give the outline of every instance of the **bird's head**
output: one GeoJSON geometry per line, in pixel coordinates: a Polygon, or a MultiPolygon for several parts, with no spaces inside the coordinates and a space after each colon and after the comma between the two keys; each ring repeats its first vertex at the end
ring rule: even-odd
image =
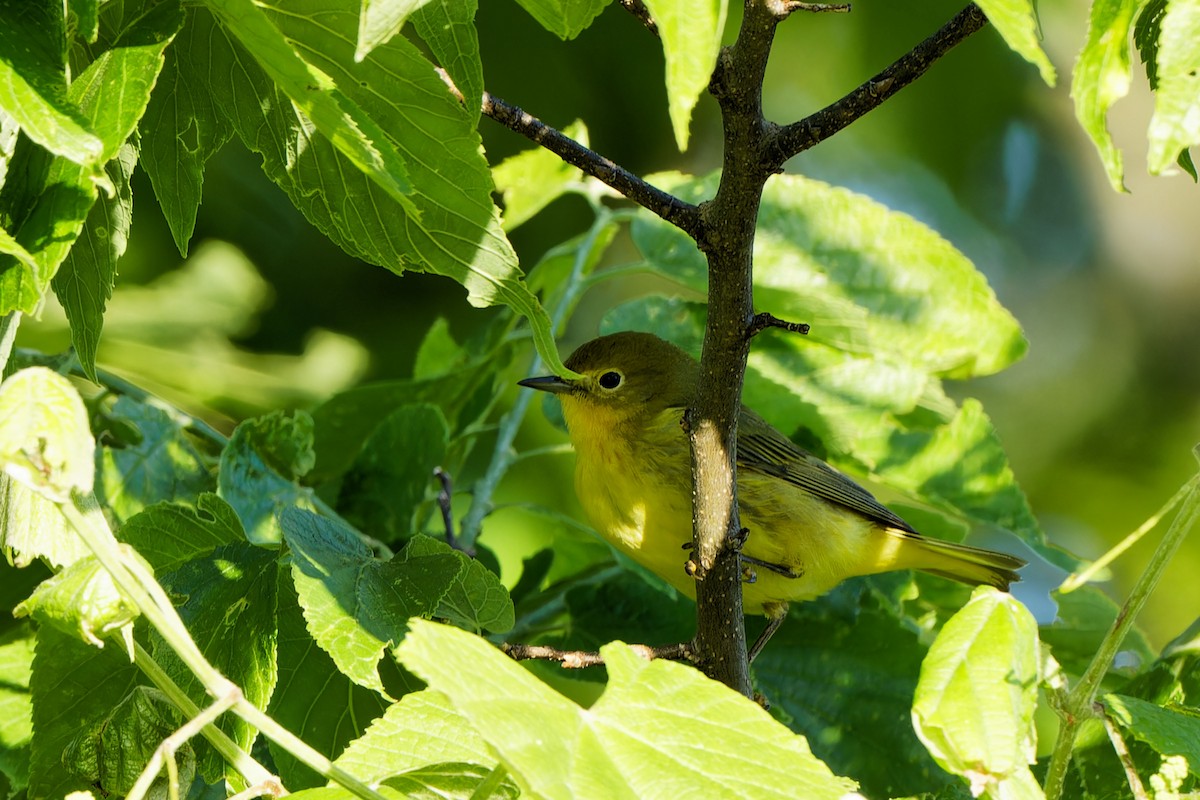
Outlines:
{"type": "Polygon", "coordinates": [[[580,346],[565,362],[566,366],[583,377],[571,380],[550,376],[529,378],[518,382],[523,386],[553,393],[560,397],[568,424],[573,429],[577,421],[599,422],[602,418],[609,427],[632,421],[650,419],[666,409],[684,407],[690,402],[699,371],[696,361],[682,349],[652,334],[637,332],[621,332],[596,338],[580,346]]]}

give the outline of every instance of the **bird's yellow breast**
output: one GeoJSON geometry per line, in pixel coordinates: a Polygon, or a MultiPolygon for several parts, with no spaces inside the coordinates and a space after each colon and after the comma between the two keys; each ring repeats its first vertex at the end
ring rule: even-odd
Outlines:
{"type": "MultiPolygon", "coordinates": [[[[683,545],[692,541],[692,505],[691,462],[687,439],[679,424],[680,411],[672,410],[636,423],[603,406],[563,397],[563,411],[577,455],[575,479],[577,493],[593,527],[613,545],[690,597],[695,595],[694,581],[683,568],[689,556],[683,545]]],[[[756,581],[743,586],[746,613],[772,613],[781,603],[810,599],[826,592],[847,576],[869,572],[861,562],[887,539],[877,525],[848,510],[820,500],[805,491],[770,476],[742,470],[738,480],[740,522],[751,531],[742,552],[747,556],[791,569],[799,576],[792,578],[755,566],[756,581]]]]}

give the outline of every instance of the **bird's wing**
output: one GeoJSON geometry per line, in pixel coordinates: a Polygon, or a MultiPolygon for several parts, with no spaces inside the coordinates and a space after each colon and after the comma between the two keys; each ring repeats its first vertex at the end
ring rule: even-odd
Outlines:
{"type": "Polygon", "coordinates": [[[760,417],[744,408],[739,419],[738,438],[738,468],[754,471],[777,478],[805,490],[822,499],[837,504],[887,526],[916,533],[907,523],[880,503],[864,488],[820,459],[796,445],[760,417]]]}

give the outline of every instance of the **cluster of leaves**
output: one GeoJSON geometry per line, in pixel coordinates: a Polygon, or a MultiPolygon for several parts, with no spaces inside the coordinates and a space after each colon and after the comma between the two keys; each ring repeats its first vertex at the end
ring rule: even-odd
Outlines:
{"type": "MultiPolygon", "coordinates": [[[[773,714],[682,665],[644,662],[615,640],[674,642],[690,635],[691,603],[614,557],[550,574],[553,554],[537,553],[509,591],[471,521],[486,512],[529,399],[504,409],[498,401],[525,351],[521,319],[549,370],[563,372],[552,338],[584,287],[623,274],[652,271],[676,290],[613,308],[604,325],[656,331],[696,351],[704,308],[705,262],[689,239],[647,212],[612,211],[596,186],[538,150],[489,169],[476,133],[483,82],[471,2],[396,3],[107,0],[0,0],[0,307],[9,329],[54,291],[70,322],[74,354],[59,360],[32,355],[0,388],[4,600],[21,616],[0,622],[0,769],[6,794],[40,799],[80,791],[137,796],[156,773],[144,765],[171,762],[173,784],[219,795],[276,774],[291,791],[312,788],[312,796],[622,796],[841,797],[856,786],[868,796],[965,795],[967,786],[999,796],[1035,797],[1037,694],[1084,672],[1118,610],[1093,589],[1061,595],[1058,619],[1041,627],[1010,597],[900,574],[847,583],[822,603],[803,606],[754,667],[773,714]],[[344,390],[309,413],[277,413],[243,422],[227,440],[180,411],[106,378],[96,368],[97,343],[132,219],[131,172],[146,169],[181,253],[190,246],[206,159],[236,135],[313,224],[353,255],[396,272],[427,271],[457,280],[475,305],[503,305],[492,326],[461,345],[439,324],[424,337],[411,379],[344,390]],[[596,212],[592,228],[547,253],[525,282],[505,233],[568,190],[583,192],[596,212]],[[479,636],[602,649],[608,666],[567,680],[544,665],[523,669],[479,636]],[[476,494],[456,550],[435,513],[435,466],[476,494]],[[642,260],[598,272],[610,245],[627,231],[642,260]],[[216,699],[202,737],[159,744],[216,699]],[[475,446],[498,418],[498,443],[490,457],[475,446]],[[241,695],[227,697],[216,674],[234,681],[241,695]],[[76,368],[95,385],[65,380],[76,368]]],[[[998,372],[1025,350],[1019,329],[969,261],[927,227],[856,194],[793,175],[769,183],[759,222],[756,298],[763,309],[814,324],[810,339],[766,336],[751,356],[746,401],[806,446],[897,493],[906,516],[924,530],[956,541],[981,524],[1009,531],[1013,548],[1070,567],[1071,560],[1047,547],[980,404],[952,402],[941,382],[998,372]]],[[[1194,631],[1157,656],[1135,637],[1125,644],[1143,668],[1110,675],[1103,700],[1111,726],[1130,737],[1133,769],[1166,793],[1197,786],[1194,631]]],[[[1137,39],[1164,104],[1150,138],[1171,160],[1200,137],[1183,123],[1198,94],[1180,72],[1196,54],[1186,2],[1121,7],[1121,20],[1145,19],[1137,39]]],[[[672,125],[683,148],[691,111],[714,66],[727,4],[647,1],[664,45],[672,125]]],[[[1075,796],[1102,796],[1129,780],[1124,765],[1088,728],[1080,738],[1075,796]]],[[[981,3],[1008,42],[1051,77],[1028,2],[981,3]]],[[[526,1],[527,11],[565,39],[580,33],[607,3],[526,1]]],[[[1098,2],[1081,68],[1109,46],[1115,4],[1098,2]]],[[[716,176],[658,175],[656,183],[693,202],[712,195],[716,176]]],[[[1089,91],[1113,83],[1109,60],[1100,73],[1075,75],[1089,91]]]]}

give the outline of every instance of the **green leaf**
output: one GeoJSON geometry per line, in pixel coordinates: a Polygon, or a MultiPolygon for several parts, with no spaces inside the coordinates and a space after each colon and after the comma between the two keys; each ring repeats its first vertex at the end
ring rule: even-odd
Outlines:
{"type": "Polygon", "coordinates": [[[1035,797],[1025,790],[1031,784],[1036,787],[1028,766],[1036,761],[1036,732],[1032,720],[1037,703],[1039,650],[1036,622],[1026,608],[1009,595],[985,586],[977,588],[968,603],[944,625],[923,663],[913,706],[913,723],[919,737],[944,769],[969,779],[974,795],[982,790],[1000,796],[1035,797]]]}
{"type": "MultiPolygon", "coordinates": [[[[1086,586],[1068,593],[1054,593],[1051,598],[1057,603],[1058,613],[1053,623],[1042,627],[1040,631],[1041,639],[1050,646],[1056,659],[1069,675],[1079,676],[1083,675],[1119,612],[1119,606],[1101,590],[1094,586],[1086,586]]],[[[1135,627],[1123,642],[1123,653],[1134,656],[1140,665],[1149,664],[1154,660],[1154,652],[1142,632],[1135,627]]]]}
{"type": "Polygon", "coordinates": [[[104,169],[116,190],[114,195],[102,197],[93,205],[78,238],[52,281],[52,285],[71,325],[73,347],[88,378],[99,384],[95,369],[96,353],[103,324],[104,311],[115,283],[118,261],[125,251],[132,218],[132,195],[129,182],[137,161],[137,149],[127,142],[104,169]]]}
{"type": "MultiPolygon", "coordinates": [[[[162,585],[175,599],[181,619],[208,662],[239,687],[244,697],[258,709],[265,709],[277,682],[276,648],[277,628],[276,608],[279,570],[276,553],[242,542],[219,546],[209,555],[191,560],[159,578],[162,585]]],[[[154,658],[201,708],[211,702],[198,678],[160,637],[152,634],[154,658]]],[[[225,714],[215,723],[243,749],[249,751],[258,731],[236,714],[225,714]]],[[[201,774],[211,783],[237,773],[205,742],[199,755],[201,774]]]]}
{"type": "Polygon", "coordinates": [[[265,11],[249,0],[208,0],[208,5],[226,29],[233,33],[273,82],[312,123],[356,168],[373,181],[410,213],[416,212],[408,197],[412,192],[405,159],[375,120],[340,89],[335,80],[315,65],[305,60],[265,11]]]}
{"type": "Polygon", "coordinates": [[[84,166],[103,164],[104,143],[89,129],[89,123],[67,97],[65,38],[62,4],[43,0],[0,0],[0,17],[6,21],[0,28],[0,51],[6,55],[0,62],[0,108],[13,117],[27,136],[50,152],[84,166]]]}
{"type": "MultiPolygon", "coordinates": [[[[30,597],[13,609],[14,615],[20,617],[31,615],[41,623],[51,625],[95,647],[104,647],[104,638],[122,629],[131,629],[132,622],[140,615],[136,605],[118,588],[111,575],[93,556],[76,561],[39,585],[30,597]]],[[[126,545],[121,547],[124,560],[142,560],[133,548],[126,545]]]]}
{"type": "Polygon", "coordinates": [[[468,762],[493,768],[497,763],[496,756],[467,720],[454,710],[445,696],[437,692],[425,690],[406,694],[369,727],[363,736],[351,743],[335,763],[361,780],[373,784],[391,775],[428,765],[446,762],[468,762]]]}
{"type": "MultiPolygon", "coordinates": [[[[554,200],[561,196],[571,183],[581,180],[582,172],[544,148],[534,147],[507,158],[492,169],[493,178],[504,202],[504,230],[511,231],[530,219],[554,200]]],[[[563,133],[583,145],[588,146],[588,134],[585,124],[577,120],[563,129],[563,133]]]]}
{"type": "MultiPolygon", "coordinates": [[[[1016,362],[1028,347],[1014,318],[1000,305],[986,280],[963,254],[931,229],[906,214],[891,210],[865,196],[797,175],[772,177],[764,191],[754,252],[756,307],[785,318],[813,324],[808,337],[781,337],[806,348],[824,346],[888,362],[912,366],[943,377],[962,378],[991,374],[1016,362]]],[[[647,260],[665,276],[702,295],[707,293],[707,264],[689,237],[645,212],[632,225],[634,241],[647,260]]],[[[715,191],[718,175],[693,180],[667,175],[653,178],[663,187],[697,203],[715,191]]]]}
{"type": "Polygon", "coordinates": [[[375,184],[322,136],[313,136],[312,124],[277,90],[253,58],[197,13],[197,45],[179,55],[195,61],[194,72],[212,79],[191,91],[210,91],[249,148],[264,156],[264,169],[314,225],[352,255],[396,272],[419,270],[447,276],[463,285],[473,306],[505,304],[529,319],[538,350],[553,368],[561,367],[547,315],[521,280],[517,259],[499,225],[499,215],[491,199],[492,183],[475,125],[478,113],[464,109],[433,70],[431,63],[404,37],[394,37],[358,63],[352,59],[358,19],[343,0],[308,0],[306,4],[282,3],[278,12],[266,3],[259,5],[282,36],[378,126],[395,137],[395,149],[406,160],[413,188],[410,198],[415,214],[375,184]]]}
{"type": "Polygon", "coordinates": [[[1023,493],[1017,483],[994,428],[977,400],[968,397],[949,421],[930,431],[897,432],[876,454],[879,473],[892,484],[945,509],[956,511],[973,521],[998,525],[1017,534],[1030,545],[1040,545],[1043,539],[1040,527],[1023,493]]]}
{"type": "Polygon", "coordinates": [[[482,97],[484,82],[477,32],[474,22],[477,6],[477,0],[432,0],[419,7],[413,15],[415,29],[452,79],[462,99],[464,109],[477,123],[482,111],[482,97]]]}
{"type": "Polygon", "coordinates": [[[7,558],[18,567],[25,567],[40,557],[57,567],[64,567],[92,553],[67,521],[57,504],[7,475],[0,475],[0,540],[7,558]]]}
{"type": "Polygon", "coordinates": [[[1177,0],[1168,3],[1161,30],[1157,53],[1157,69],[1158,87],[1155,97],[1155,107],[1149,129],[1148,170],[1156,175],[1169,168],[1186,148],[1200,143],[1200,4],[1192,0],[1177,0]]]}
{"type": "Polygon", "coordinates": [[[318,461],[311,478],[315,481],[328,481],[349,469],[374,431],[389,414],[404,406],[431,403],[440,407],[452,430],[458,430],[473,420],[458,419],[462,410],[479,391],[488,391],[498,369],[506,364],[511,352],[508,344],[497,347],[484,347],[481,352],[472,352],[452,370],[441,375],[366,384],[335,395],[313,412],[315,427],[314,447],[318,455],[318,461]]]}
{"type": "Polygon", "coordinates": [[[1087,40],[1077,60],[1072,80],[1072,90],[1077,118],[1097,148],[1113,189],[1124,192],[1122,155],[1113,142],[1106,123],[1106,115],[1114,103],[1128,93],[1131,68],[1128,41],[1135,14],[1144,0],[1096,0],[1091,7],[1087,40]]]}
{"type": "Polygon", "coordinates": [[[515,622],[514,604],[499,577],[481,562],[453,549],[445,543],[426,536],[415,536],[395,558],[406,561],[425,556],[454,556],[462,567],[441,599],[433,615],[472,632],[479,633],[485,630],[500,633],[510,630],[515,622]]]}
{"type": "Polygon", "coordinates": [[[58,502],[68,501],[72,490],[86,493],[92,490],[94,471],[93,460],[94,444],[83,402],[69,380],[46,368],[33,366],[13,374],[0,385],[0,464],[8,476],[49,499],[58,502]]]}
{"type": "Polygon", "coordinates": [[[1183,706],[1162,706],[1137,698],[1114,694],[1107,694],[1102,699],[1103,705],[1120,726],[1135,738],[1147,744],[1162,756],[1182,756],[1186,758],[1191,772],[1200,776],[1200,709],[1183,706]]]}
{"type": "Polygon", "coordinates": [[[838,588],[819,603],[794,604],[787,620],[752,665],[757,686],[771,703],[773,710],[788,717],[788,726],[808,739],[814,755],[838,773],[858,780],[866,797],[895,797],[936,790],[954,781],[939,769],[913,732],[910,721],[913,694],[925,648],[916,634],[893,615],[870,607],[860,607],[861,582],[853,582],[838,588]]]}
{"type": "Polygon", "coordinates": [[[759,705],[685,666],[664,661],[647,662],[618,642],[602,649],[611,679],[603,696],[588,711],[576,706],[479,638],[450,627],[414,620],[411,631],[398,650],[403,663],[430,684],[430,688],[446,694],[455,710],[467,719],[498,753],[523,791],[547,798],[587,797],[708,796],[763,798],[840,798],[855,787],[853,783],[834,775],[811,755],[805,742],[771,719],[759,705]],[[713,761],[708,743],[717,741],[732,758],[713,761]]]}
{"type": "Polygon", "coordinates": [[[205,45],[195,37],[204,35],[203,26],[194,24],[197,14],[189,8],[186,22],[173,47],[167,50],[165,64],[139,127],[140,139],[140,162],[150,180],[179,252],[186,257],[194,228],[197,210],[201,200],[205,163],[233,136],[233,127],[210,92],[196,89],[207,81],[207,76],[198,73],[196,60],[178,55],[205,45]]]}
{"type": "MultiPolygon", "coordinates": [[[[309,633],[295,593],[287,580],[280,581],[278,653],[279,678],[268,708],[270,716],[331,760],[338,757],[349,742],[360,737],[372,722],[383,714],[390,703],[376,691],[364,689],[342,674],[309,633]]],[[[269,741],[269,746],[281,779],[292,790],[325,785],[326,780],[303,765],[287,751],[269,741]]]]}
{"type": "Polygon", "coordinates": [[[1044,82],[1049,86],[1054,87],[1056,80],[1055,70],[1040,44],[1041,34],[1037,14],[1033,0],[979,0],[980,7],[1011,49],[1038,68],[1044,82]]]}
{"type": "Polygon", "coordinates": [[[460,344],[454,339],[449,329],[449,324],[445,317],[438,317],[427,331],[416,353],[413,370],[413,378],[417,380],[433,378],[458,371],[462,362],[469,356],[460,344]]]}
{"type": "Polygon", "coordinates": [[[565,600],[570,616],[570,631],[561,646],[571,649],[596,650],[608,642],[633,640],[646,645],[663,645],[686,640],[694,633],[696,613],[695,604],[657,580],[625,569],[601,582],[579,582],[567,591],[565,600]]]}
{"type": "Polygon", "coordinates": [[[449,433],[445,418],[438,407],[427,404],[413,404],[400,407],[387,416],[370,436],[343,481],[339,495],[338,508],[356,527],[385,542],[405,541],[417,531],[417,511],[435,485],[433,469],[442,464],[446,455],[449,433]]]}
{"type": "Polygon", "coordinates": [[[278,411],[243,422],[235,430],[221,457],[217,493],[236,510],[250,542],[261,545],[278,544],[281,538],[277,514],[284,509],[294,507],[314,509],[312,490],[296,484],[295,479],[312,469],[315,457],[312,450],[313,420],[308,414],[299,410],[292,415],[278,411]]]}
{"type": "MultiPolygon", "coordinates": [[[[182,14],[176,4],[161,3],[139,18],[135,26],[125,32],[117,46],[100,54],[71,84],[68,99],[79,106],[82,117],[100,138],[99,164],[114,159],[142,116],[163,61],[163,52],[182,24],[182,14]]],[[[37,308],[48,285],[79,234],[97,196],[96,170],[59,158],[51,162],[38,186],[26,186],[20,197],[9,197],[9,206],[21,205],[19,225],[8,230],[35,259],[38,267],[31,271],[19,264],[10,264],[0,272],[0,314],[15,310],[32,312],[37,308]]]]}
{"type": "MultiPolygon", "coordinates": [[[[63,762],[73,770],[85,776],[105,794],[126,795],[132,788],[162,740],[174,733],[182,723],[178,710],[162,692],[153,687],[137,686],[124,696],[102,719],[83,729],[68,745],[63,754],[63,762]]],[[[190,785],[195,772],[195,758],[190,743],[185,742],[174,755],[181,785],[190,785]]],[[[166,777],[161,775],[155,782],[158,792],[166,791],[166,777]]]]}
{"type": "Polygon", "coordinates": [[[385,694],[377,665],[386,648],[394,646],[404,637],[409,617],[432,614],[463,567],[454,554],[447,553],[411,558],[398,557],[388,562],[378,562],[350,529],[336,522],[298,509],[288,508],[279,517],[292,560],[292,574],[304,616],[314,640],[330,655],[340,671],[360,686],[385,694]]]}
{"type": "Polygon", "coordinates": [[[29,689],[34,651],[33,629],[27,625],[22,625],[0,642],[0,770],[14,790],[24,788],[29,776],[30,743],[32,736],[32,703],[29,689]]]}
{"type": "Polygon", "coordinates": [[[479,791],[486,787],[486,797],[513,800],[521,796],[520,788],[506,775],[494,782],[493,770],[467,763],[443,763],[413,769],[387,779],[383,785],[401,792],[404,797],[416,800],[473,800],[479,791]]]}
{"type": "Polygon", "coordinates": [[[98,449],[96,458],[97,498],[117,521],[129,519],[150,505],[163,501],[194,501],[201,492],[215,488],[208,464],[184,430],[180,420],[168,410],[151,403],[141,403],[123,395],[117,399],[109,413],[111,418],[134,427],[140,440],[119,447],[111,441],[98,449]]]}
{"type": "Polygon", "coordinates": [[[38,629],[30,688],[33,705],[33,723],[36,734],[31,743],[28,796],[33,797],[64,797],[71,791],[88,789],[95,778],[94,774],[73,771],[83,766],[74,759],[64,760],[64,754],[86,732],[91,731],[111,713],[116,702],[127,696],[139,681],[140,673],[130,662],[127,654],[117,647],[96,648],[84,644],[74,637],[47,626],[38,629]]]}
{"type": "Polygon", "coordinates": [[[359,62],[376,47],[385,43],[400,31],[408,17],[432,0],[361,0],[355,59],[359,62]]]}
{"type": "Polygon", "coordinates": [[[68,21],[74,23],[75,35],[85,41],[91,43],[95,43],[99,33],[99,20],[98,7],[100,0],[67,0],[66,5],[72,18],[68,21]]]}
{"type": "Polygon", "coordinates": [[[245,540],[245,536],[235,511],[215,494],[206,493],[199,496],[195,506],[171,502],[162,502],[149,506],[128,520],[117,532],[120,540],[133,546],[148,562],[156,574],[165,574],[180,568],[189,561],[206,556],[218,547],[245,540]]]}
{"type": "Polygon", "coordinates": [[[517,0],[517,2],[547,30],[555,34],[565,41],[572,39],[588,27],[610,1],[608,0],[517,0]]]}
{"type": "Polygon", "coordinates": [[[715,66],[724,31],[728,4],[726,0],[647,0],[645,4],[656,24],[666,60],[666,84],[671,122],[678,147],[681,152],[687,149],[692,111],[700,95],[707,90],[715,66]]]}

